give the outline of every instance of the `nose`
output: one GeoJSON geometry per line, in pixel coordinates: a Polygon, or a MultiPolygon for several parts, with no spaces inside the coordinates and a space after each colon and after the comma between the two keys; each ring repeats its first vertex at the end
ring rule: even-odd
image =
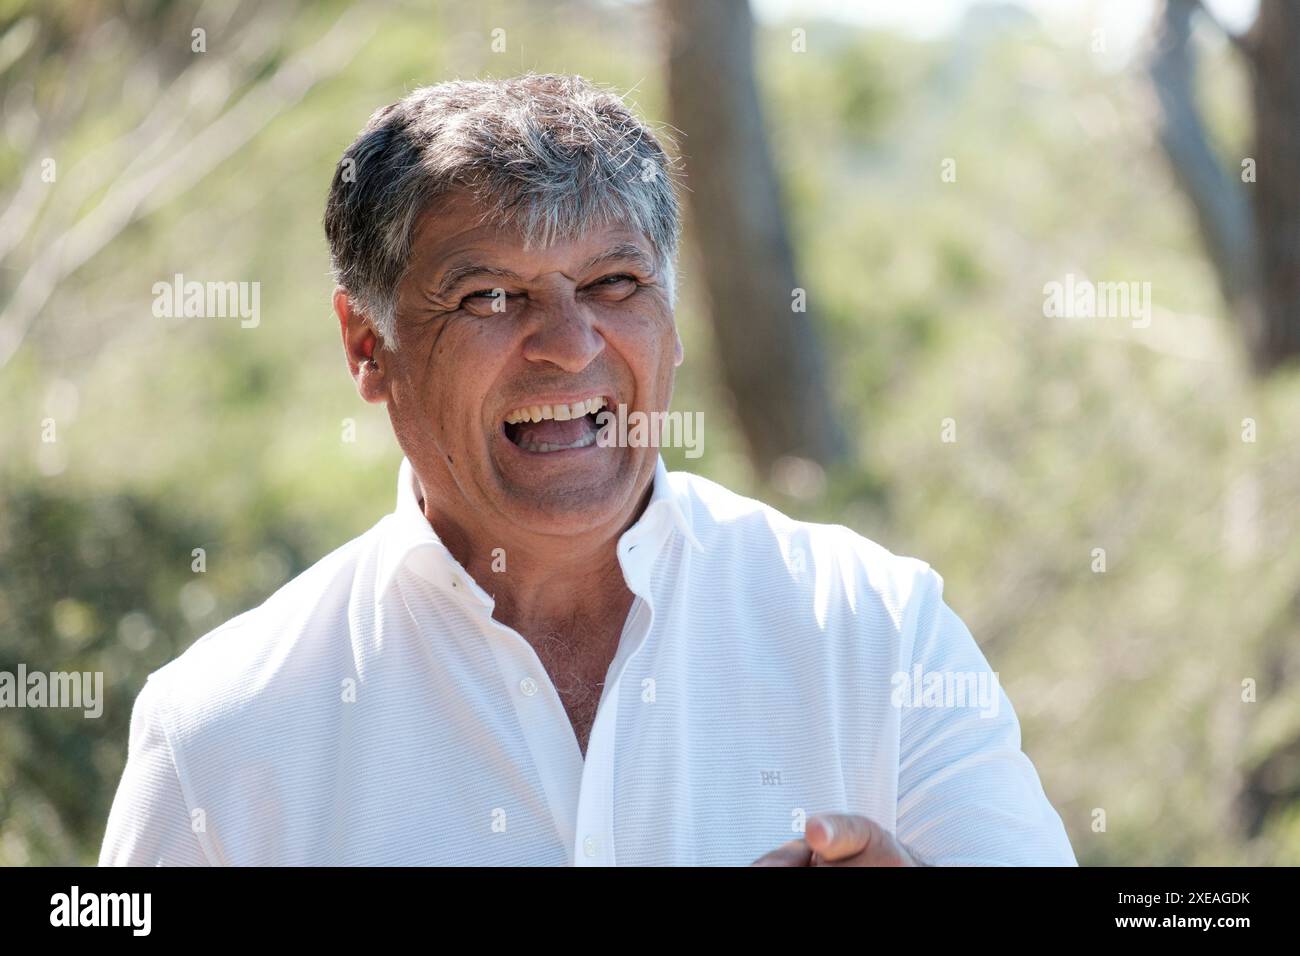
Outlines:
{"type": "Polygon", "coordinates": [[[540,312],[538,325],[525,340],[523,350],[525,358],[532,362],[548,363],[568,373],[579,373],[589,366],[605,347],[605,340],[596,328],[591,312],[570,298],[557,303],[550,303],[540,312]]]}

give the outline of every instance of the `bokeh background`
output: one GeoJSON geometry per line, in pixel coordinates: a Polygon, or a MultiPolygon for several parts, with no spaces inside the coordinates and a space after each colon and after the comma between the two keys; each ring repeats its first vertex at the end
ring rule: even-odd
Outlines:
{"type": "Polygon", "coordinates": [[[666,458],[804,518],[845,523],[896,552],[927,559],[999,674],[1022,722],[1023,740],[1084,864],[1300,863],[1300,401],[1299,352],[1300,21],[1290,0],[1026,0],[1022,3],[546,0],[526,3],[2,0],[0,10],[0,670],[102,670],[107,702],[101,719],[59,710],[0,710],[0,864],[93,863],[125,758],[130,707],[147,674],[391,510],[399,458],[385,414],[355,397],[339,344],[320,217],[335,162],[372,111],[418,86],[450,78],[572,71],[616,88],[675,140],[689,192],[678,317],[687,349],[674,407],[706,410],[704,456],[666,458]],[[179,273],[192,280],[260,282],[261,320],[155,318],[152,285],[179,273]],[[1151,283],[1152,319],[1047,317],[1044,285],[1066,279],[1151,283]]]}

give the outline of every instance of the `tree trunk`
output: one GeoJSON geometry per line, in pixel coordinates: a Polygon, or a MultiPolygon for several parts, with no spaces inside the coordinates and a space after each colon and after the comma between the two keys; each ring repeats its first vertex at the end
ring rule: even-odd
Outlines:
{"type": "Polygon", "coordinates": [[[1258,17],[1246,42],[1253,86],[1254,127],[1258,182],[1251,188],[1259,262],[1261,322],[1252,351],[1255,367],[1263,373],[1300,357],[1300,54],[1300,5],[1291,0],[1261,0],[1258,17]]]}
{"type": "Polygon", "coordinates": [[[668,84],[672,123],[682,132],[688,204],[699,249],[723,378],[735,399],[738,416],[754,462],[765,479],[771,477],[773,466],[784,456],[807,458],[826,466],[846,456],[846,441],[830,398],[823,357],[809,312],[795,310],[796,272],[781,205],[779,186],[766,136],[755,82],[752,45],[753,22],[746,0],[661,0],[668,31],[668,84]]]}
{"type": "Polygon", "coordinates": [[[1198,9],[1205,10],[1198,0],[1166,0],[1160,19],[1150,72],[1161,110],[1160,139],[1178,182],[1196,213],[1201,235],[1228,308],[1240,329],[1253,370],[1261,376],[1300,358],[1300,59],[1293,54],[1300,44],[1300,5],[1290,0],[1261,0],[1258,18],[1247,36],[1231,37],[1249,66],[1253,98],[1255,181],[1242,183],[1240,164],[1226,169],[1216,158],[1194,97],[1195,64],[1191,43],[1191,19],[1198,9]]]}

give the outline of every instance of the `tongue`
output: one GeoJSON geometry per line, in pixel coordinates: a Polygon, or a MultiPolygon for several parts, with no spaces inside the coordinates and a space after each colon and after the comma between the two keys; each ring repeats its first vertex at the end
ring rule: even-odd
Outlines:
{"type": "Polygon", "coordinates": [[[517,444],[534,443],[549,443],[553,445],[569,445],[584,437],[593,430],[592,423],[588,417],[584,416],[579,418],[565,421],[549,420],[523,423],[518,426],[515,437],[517,444]]]}

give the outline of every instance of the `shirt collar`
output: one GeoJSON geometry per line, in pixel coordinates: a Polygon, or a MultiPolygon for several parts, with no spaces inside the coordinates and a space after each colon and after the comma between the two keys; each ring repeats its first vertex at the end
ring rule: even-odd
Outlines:
{"type": "MultiPolygon", "coordinates": [[[[395,509],[386,517],[376,580],[376,601],[382,600],[401,568],[407,567],[435,585],[458,590],[489,608],[494,606],[494,599],[486,593],[451,554],[429,523],[419,503],[415,475],[408,459],[404,457],[399,468],[395,509]]],[[[679,499],[661,454],[657,459],[650,498],[640,518],[620,538],[619,553],[640,546],[642,539],[654,547],[642,548],[639,564],[643,564],[647,553],[656,553],[669,540],[671,529],[679,530],[690,545],[697,549],[702,547],[694,534],[690,504],[679,499]]]]}

